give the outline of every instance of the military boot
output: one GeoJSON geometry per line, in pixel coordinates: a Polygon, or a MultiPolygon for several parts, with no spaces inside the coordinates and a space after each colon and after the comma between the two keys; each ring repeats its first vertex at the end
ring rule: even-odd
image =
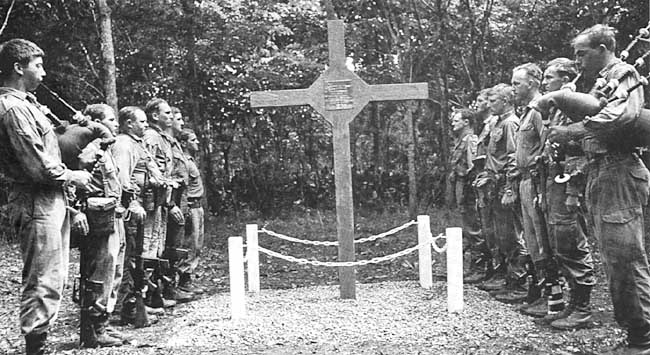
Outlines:
{"type": "Polygon", "coordinates": [[[194,284],[192,278],[192,274],[185,272],[180,275],[178,284],[178,288],[183,291],[186,292],[194,294],[203,294],[205,291],[201,288],[194,284]]]}
{"type": "Polygon", "coordinates": [[[571,330],[584,328],[589,325],[592,318],[590,302],[590,297],[592,286],[583,285],[577,284],[572,291],[574,292],[574,305],[573,310],[569,313],[567,317],[555,320],[556,321],[551,322],[551,327],[562,330],[571,330]]]}
{"type": "Polygon", "coordinates": [[[507,286],[503,292],[497,291],[490,291],[491,296],[493,296],[495,300],[505,303],[514,304],[523,302],[527,299],[528,291],[526,287],[522,285],[519,279],[515,278],[510,278],[507,282],[507,286]]]}
{"type": "Polygon", "coordinates": [[[95,346],[104,347],[110,347],[119,346],[123,343],[122,339],[115,338],[108,334],[106,330],[108,323],[108,314],[103,314],[101,315],[93,317],[93,325],[94,331],[96,338],[96,342],[95,346]]]}
{"type": "Polygon", "coordinates": [[[25,335],[26,353],[28,355],[41,355],[45,354],[46,348],[47,332],[42,332],[44,333],[34,334],[32,333],[25,335]]]}

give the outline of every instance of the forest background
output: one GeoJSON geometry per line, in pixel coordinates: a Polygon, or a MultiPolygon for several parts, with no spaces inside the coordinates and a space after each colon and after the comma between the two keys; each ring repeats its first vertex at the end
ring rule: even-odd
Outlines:
{"type": "MultiPolygon", "coordinates": [[[[558,56],[573,57],[570,40],[580,31],[596,23],[606,23],[618,29],[618,53],[649,23],[649,1],[631,0],[374,0],[351,1],[285,0],[225,0],[203,1],[181,0],[1,0],[0,4],[0,42],[19,36],[35,42],[45,50],[46,84],[78,110],[91,103],[106,102],[115,107],[145,104],[151,97],[162,97],[183,111],[187,126],[196,129],[201,143],[201,164],[207,189],[207,203],[210,213],[225,215],[251,211],[262,216],[274,216],[297,209],[334,209],[334,183],[332,137],[330,125],[309,107],[250,109],[248,94],[252,91],[308,87],[324,69],[327,62],[326,18],[336,17],[346,22],[346,52],[356,73],[369,84],[416,82],[429,82],[430,99],[413,102],[382,102],[369,104],[350,125],[355,207],[379,212],[408,206],[412,216],[442,202],[451,138],[448,118],[454,108],[471,105],[479,90],[501,82],[510,82],[512,68],[525,62],[543,63],[558,56]]],[[[61,117],[67,114],[45,95],[37,94],[61,117]]],[[[634,47],[630,58],[634,59],[648,51],[648,45],[634,47]]]]}

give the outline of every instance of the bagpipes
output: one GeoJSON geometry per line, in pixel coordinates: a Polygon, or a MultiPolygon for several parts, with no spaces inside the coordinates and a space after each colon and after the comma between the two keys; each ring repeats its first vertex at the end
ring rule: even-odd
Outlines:
{"type": "MultiPolygon", "coordinates": [[[[647,51],[633,62],[633,69],[621,71],[616,77],[608,81],[602,78],[597,79],[593,88],[589,93],[580,93],[563,89],[545,94],[535,102],[535,108],[543,114],[547,114],[552,107],[556,107],[574,122],[580,122],[587,116],[595,115],[611,102],[628,99],[629,95],[640,87],[649,85],[649,75],[640,77],[637,83],[624,92],[613,94],[624,79],[631,75],[636,75],[636,70],[642,67],[649,56],[649,51],[647,51]]],[[[632,122],[623,129],[634,146],[649,147],[650,121],[649,109],[641,108],[636,114],[632,122]]],[[[630,56],[629,52],[634,45],[641,41],[649,43],[649,24],[647,27],[640,29],[639,33],[631,43],[620,53],[620,59],[624,61],[630,56]]],[[[578,75],[573,82],[575,83],[582,74],[578,75]]],[[[604,132],[607,136],[613,132],[604,132]]]]}

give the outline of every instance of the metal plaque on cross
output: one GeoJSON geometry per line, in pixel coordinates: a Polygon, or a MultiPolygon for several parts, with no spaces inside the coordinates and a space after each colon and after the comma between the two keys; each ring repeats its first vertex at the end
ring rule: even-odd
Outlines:
{"type": "MultiPolygon", "coordinates": [[[[369,85],[345,66],[344,22],[340,20],[328,20],[329,66],[308,89],[281,90],[258,92],[252,92],[250,98],[252,107],[273,107],[303,105],[310,105],[333,126],[333,143],[336,198],[337,232],[339,246],[338,257],[339,262],[350,262],[355,260],[354,243],[353,197],[352,190],[349,124],[369,101],[428,99],[428,83],[389,84],[369,85]]],[[[340,298],[355,298],[355,272],[352,266],[339,266],[340,298]]]]}

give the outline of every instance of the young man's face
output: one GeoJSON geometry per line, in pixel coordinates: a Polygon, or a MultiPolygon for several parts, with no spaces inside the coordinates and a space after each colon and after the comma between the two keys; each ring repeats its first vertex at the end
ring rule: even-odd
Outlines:
{"type": "Polygon", "coordinates": [[[585,34],[576,38],[573,45],[575,60],[580,70],[582,71],[590,77],[594,77],[603,68],[606,54],[606,49],[602,46],[594,48],[590,46],[588,37],[585,34]]]}
{"type": "Polygon", "coordinates": [[[145,130],[148,126],[147,117],[144,111],[136,111],[135,118],[131,119],[130,121],[131,133],[139,137],[143,137],[145,130]]]}
{"type": "Polygon", "coordinates": [[[104,119],[100,121],[100,123],[107,127],[111,132],[114,136],[117,135],[119,124],[117,120],[113,111],[114,110],[106,110],[104,117],[104,119]]]}
{"type": "Polygon", "coordinates": [[[453,132],[459,132],[469,125],[469,124],[468,120],[466,120],[462,119],[462,115],[459,113],[457,113],[453,115],[451,124],[453,132]]]}
{"type": "Polygon", "coordinates": [[[508,107],[505,99],[498,94],[491,94],[489,97],[489,102],[490,112],[495,115],[501,115],[505,113],[508,107]]]}
{"type": "Polygon", "coordinates": [[[193,152],[195,152],[199,151],[199,141],[196,135],[192,134],[191,134],[188,139],[188,149],[193,152]]]}
{"type": "Polygon", "coordinates": [[[550,67],[545,70],[543,77],[542,86],[542,90],[545,92],[551,92],[559,90],[565,84],[569,81],[567,76],[560,76],[558,72],[555,68],[550,67]]]}
{"type": "Polygon", "coordinates": [[[516,101],[520,103],[527,104],[532,92],[534,88],[532,84],[531,79],[525,70],[518,70],[513,73],[511,83],[516,101]]]}
{"type": "Polygon", "coordinates": [[[158,120],[158,124],[160,128],[165,129],[172,127],[173,115],[170,107],[165,101],[159,105],[158,110],[156,117],[158,120]]]}
{"type": "Polygon", "coordinates": [[[182,116],[181,112],[177,112],[173,114],[173,117],[171,127],[174,134],[174,135],[178,135],[183,130],[184,124],[183,116],[182,116]]]}
{"type": "Polygon", "coordinates": [[[489,110],[489,103],[487,95],[483,95],[481,94],[477,97],[476,102],[477,110],[481,112],[486,111],[488,108],[489,110]]]}
{"type": "Polygon", "coordinates": [[[43,59],[41,56],[32,58],[26,66],[20,65],[22,64],[17,64],[22,72],[22,78],[28,91],[33,91],[39,86],[46,74],[46,73],[43,67],[43,59]]]}

